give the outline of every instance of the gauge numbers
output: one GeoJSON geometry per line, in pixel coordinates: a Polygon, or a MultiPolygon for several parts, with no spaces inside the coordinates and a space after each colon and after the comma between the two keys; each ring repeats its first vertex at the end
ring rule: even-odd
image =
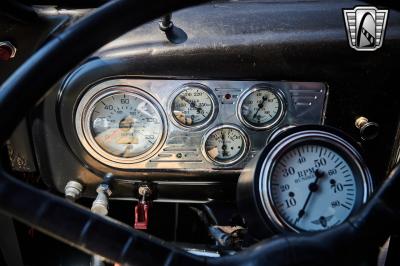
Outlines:
{"type": "Polygon", "coordinates": [[[271,128],[279,122],[283,116],[285,107],[283,97],[279,91],[271,88],[254,88],[244,94],[239,103],[239,109],[238,111],[240,120],[248,127],[254,129],[258,130],[271,128]]]}
{"type": "Polygon", "coordinates": [[[78,136],[86,150],[98,160],[111,165],[124,168],[124,164],[134,163],[152,154],[157,148],[164,138],[165,127],[164,122],[164,117],[156,101],[146,94],[135,88],[120,88],[112,87],[101,90],[89,92],[82,99],[78,107],[77,112],[82,113],[82,117],[76,119],[76,127],[78,132],[78,136]]]}
{"type": "Polygon", "coordinates": [[[210,94],[208,88],[202,85],[198,84],[192,84],[188,85],[185,85],[184,89],[177,94],[173,100],[171,110],[172,108],[172,114],[176,122],[180,125],[185,127],[192,128],[198,127],[204,125],[208,122],[213,118],[215,106],[213,98],[210,94]]]}
{"type": "Polygon", "coordinates": [[[161,118],[157,111],[151,103],[142,97],[133,94],[121,93],[117,93],[106,97],[97,102],[94,106],[91,118],[91,127],[94,139],[104,150],[113,155],[120,157],[131,158],[142,154],[150,150],[156,143],[162,134],[163,128],[161,118]]]}
{"type": "Polygon", "coordinates": [[[272,172],[272,176],[270,182],[271,199],[279,214],[284,221],[292,227],[300,231],[317,231],[326,229],[339,224],[346,220],[352,212],[357,200],[357,195],[364,192],[358,191],[356,170],[352,168],[344,157],[334,150],[328,147],[321,145],[303,144],[289,150],[282,156],[278,160],[272,172]]]}
{"type": "Polygon", "coordinates": [[[226,125],[215,128],[208,133],[205,137],[203,147],[203,152],[206,158],[207,158],[214,163],[219,164],[233,164],[239,161],[245,154],[247,150],[248,142],[247,137],[243,131],[237,127],[231,126],[226,125]]]}

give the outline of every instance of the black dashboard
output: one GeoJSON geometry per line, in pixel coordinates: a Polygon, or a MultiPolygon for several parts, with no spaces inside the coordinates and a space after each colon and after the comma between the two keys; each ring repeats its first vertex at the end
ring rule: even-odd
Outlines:
{"type": "MultiPolygon", "coordinates": [[[[159,1],[159,5],[141,1],[119,0],[66,1],[30,0],[8,0],[0,12],[0,105],[4,129],[0,133],[5,143],[1,150],[0,210],[10,216],[8,227],[2,226],[9,246],[13,237],[26,249],[22,252],[28,265],[54,265],[53,261],[46,264],[36,255],[57,243],[18,222],[25,223],[90,254],[84,260],[113,262],[151,265],[166,264],[233,265],[276,263],[309,265],[330,263],[334,265],[375,265],[379,250],[379,263],[396,260],[399,209],[394,188],[398,187],[400,151],[399,94],[397,87],[400,35],[400,12],[381,3],[338,0],[217,0],[166,14],[159,11],[195,4],[190,1],[159,1]],[[126,7],[144,8],[147,12],[131,11],[126,7]],[[18,236],[9,237],[13,232],[14,223],[18,236]],[[132,30],[143,21],[151,21],[132,30]],[[12,129],[22,119],[12,135],[12,129]]],[[[48,253],[49,261],[75,257],[66,254],[68,246],[48,253]]],[[[0,265],[8,255],[0,249],[0,265]]]]}
{"type": "MultiPolygon", "coordinates": [[[[362,144],[367,162],[374,176],[381,177],[385,175],[397,126],[397,103],[393,95],[398,95],[394,82],[397,65],[394,59],[398,54],[400,23],[398,11],[391,11],[383,47],[374,53],[357,52],[348,46],[342,9],[363,4],[359,2],[337,1],[292,1],[218,1],[173,13],[174,33],[169,35],[159,29],[158,21],[154,21],[128,33],[107,45],[87,59],[63,80],[54,86],[53,90],[32,113],[27,122],[33,151],[19,150],[19,144],[11,140],[10,147],[20,158],[37,158],[31,167],[39,172],[48,185],[62,193],[68,180],[81,180],[87,187],[84,195],[93,196],[97,185],[109,174],[114,175],[120,184],[112,195],[116,198],[135,198],[135,186],[141,181],[158,181],[159,200],[175,200],[203,202],[234,197],[237,179],[244,166],[267,142],[273,133],[289,126],[305,124],[323,124],[341,129],[362,144]],[[92,118],[90,114],[80,117],[80,112],[85,109],[85,95],[116,87],[134,95],[138,93],[153,104],[162,123],[156,136],[146,136],[157,140],[154,146],[144,148],[144,155],[137,160],[122,161],[101,153],[90,135],[93,129],[79,127],[92,118]],[[282,115],[273,126],[259,129],[253,127],[241,119],[241,105],[248,92],[256,87],[266,87],[278,91],[281,96],[282,115]],[[192,85],[199,86],[209,93],[214,108],[210,119],[195,129],[179,124],[170,105],[183,87],[192,85]],[[210,156],[206,148],[207,138],[220,126],[229,126],[238,131],[244,145],[239,145],[238,158],[224,163],[214,160],[217,155],[210,156]],[[380,125],[379,136],[371,141],[363,141],[354,123],[360,115],[380,125]]],[[[88,10],[56,9],[38,7],[37,11],[50,20],[66,25],[84,14],[88,10]]],[[[19,164],[14,170],[23,170],[19,164]]],[[[17,42],[24,38],[18,35],[17,42]]],[[[87,104],[92,103],[88,95],[87,104]]],[[[59,24],[57,30],[63,30],[59,24]]]]}

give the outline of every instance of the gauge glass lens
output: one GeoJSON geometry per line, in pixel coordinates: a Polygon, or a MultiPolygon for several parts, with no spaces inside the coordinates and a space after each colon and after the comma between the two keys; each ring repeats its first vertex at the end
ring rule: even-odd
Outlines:
{"type": "Polygon", "coordinates": [[[359,193],[363,194],[362,189],[357,189],[357,169],[353,169],[347,159],[331,148],[321,145],[301,144],[289,150],[278,159],[272,171],[270,182],[270,196],[278,214],[287,224],[299,231],[320,231],[341,223],[347,219],[351,213],[356,203],[356,197],[359,193]]]}
{"type": "Polygon", "coordinates": [[[272,125],[280,119],[282,112],[282,101],[276,92],[270,89],[258,89],[252,91],[244,98],[242,103],[240,107],[240,114],[243,121],[246,125],[255,128],[265,128],[272,125]]]}
{"type": "Polygon", "coordinates": [[[236,128],[228,127],[222,127],[212,132],[207,138],[205,144],[205,152],[208,158],[217,163],[226,164],[233,163],[241,159],[245,152],[247,144],[246,143],[246,139],[243,133],[236,128]]]}
{"type": "Polygon", "coordinates": [[[173,116],[177,122],[181,125],[188,127],[194,127],[202,125],[209,121],[213,117],[214,107],[212,97],[207,91],[200,86],[194,85],[187,87],[178,94],[174,99],[172,105],[172,112],[173,116]]]}
{"type": "Polygon", "coordinates": [[[160,142],[163,132],[163,126],[161,117],[155,106],[149,101],[141,96],[131,93],[115,93],[102,98],[94,104],[90,119],[90,127],[92,136],[97,144],[105,151],[110,154],[118,157],[129,158],[139,156],[149,151],[160,142]]]}

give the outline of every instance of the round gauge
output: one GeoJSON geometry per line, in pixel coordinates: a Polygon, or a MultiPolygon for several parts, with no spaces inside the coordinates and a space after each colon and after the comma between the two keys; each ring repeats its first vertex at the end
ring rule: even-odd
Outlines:
{"type": "Polygon", "coordinates": [[[285,106],[282,93],[275,89],[268,87],[255,87],[244,94],[239,101],[238,108],[238,115],[243,124],[252,129],[261,130],[270,128],[276,125],[282,118],[284,114],[285,110],[285,106]]]}
{"type": "Polygon", "coordinates": [[[261,175],[261,186],[263,186],[261,196],[268,215],[272,218],[273,222],[281,228],[287,228],[297,231],[321,231],[342,223],[365,202],[371,190],[371,182],[368,170],[364,167],[360,156],[356,149],[343,139],[327,132],[305,131],[286,137],[270,150],[270,154],[264,163],[261,175]]]}
{"type": "Polygon", "coordinates": [[[83,97],[77,109],[77,115],[82,111],[82,116],[76,116],[76,126],[80,140],[90,154],[100,161],[117,166],[136,162],[142,160],[156,150],[164,138],[164,118],[158,103],[152,97],[137,89],[124,87],[112,87],[95,93],[91,92],[83,97]]]}
{"type": "Polygon", "coordinates": [[[233,164],[239,161],[246,154],[248,146],[248,139],[245,133],[241,129],[234,126],[224,125],[213,129],[207,134],[204,136],[203,143],[203,152],[204,156],[212,162],[217,164],[221,164],[226,165],[233,164]]]}
{"type": "Polygon", "coordinates": [[[215,102],[214,98],[210,93],[209,88],[203,85],[199,84],[188,84],[181,88],[174,98],[171,107],[172,115],[177,123],[183,127],[192,128],[196,128],[205,125],[213,119],[215,111],[215,102]]]}

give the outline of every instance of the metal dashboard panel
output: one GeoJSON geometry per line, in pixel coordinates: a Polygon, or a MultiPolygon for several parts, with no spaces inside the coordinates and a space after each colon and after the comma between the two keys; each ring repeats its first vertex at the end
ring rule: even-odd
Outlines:
{"type": "Polygon", "coordinates": [[[110,79],[94,85],[106,88],[118,85],[135,87],[148,93],[156,99],[160,104],[167,117],[166,127],[167,133],[166,140],[159,150],[151,157],[141,162],[134,163],[131,168],[126,166],[126,171],[132,170],[155,169],[182,170],[198,172],[209,172],[215,170],[222,170],[230,172],[235,172],[242,169],[251,158],[266,145],[268,138],[277,130],[289,126],[304,124],[323,124],[326,105],[327,89],[325,83],[309,82],[281,82],[259,81],[226,81],[204,80],[165,80],[131,79],[126,78],[122,79],[110,79]],[[275,127],[267,130],[255,130],[247,128],[238,118],[238,101],[243,94],[254,86],[259,84],[267,85],[278,90],[283,94],[286,105],[286,111],[283,118],[275,127]],[[189,83],[195,83],[204,85],[210,88],[217,98],[217,111],[216,118],[205,127],[200,129],[190,129],[182,127],[172,122],[171,106],[172,98],[182,86],[189,83]],[[216,165],[206,159],[202,153],[202,140],[204,135],[215,127],[226,124],[238,126],[247,134],[249,141],[249,149],[244,158],[235,164],[227,166],[216,165]],[[225,97],[228,93],[231,97],[225,97]]]}

